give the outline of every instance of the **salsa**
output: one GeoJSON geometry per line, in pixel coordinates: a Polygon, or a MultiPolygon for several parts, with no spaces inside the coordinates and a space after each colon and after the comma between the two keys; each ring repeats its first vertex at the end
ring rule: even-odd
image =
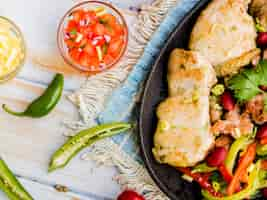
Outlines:
{"type": "Polygon", "coordinates": [[[115,16],[107,12],[104,7],[99,7],[93,10],[79,9],[75,10],[69,15],[69,19],[66,26],[64,40],[68,50],[68,54],[74,62],[88,69],[88,71],[102,71],[110,66],[116,62],[123,52],[126,45],[127,31],[126,27],[122,24],[119,21],[115,16]]]}

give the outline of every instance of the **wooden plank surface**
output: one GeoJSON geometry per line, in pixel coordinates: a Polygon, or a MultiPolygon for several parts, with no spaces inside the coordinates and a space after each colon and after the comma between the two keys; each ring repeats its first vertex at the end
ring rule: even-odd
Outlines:
{"type": "MultiPolygon", "coordinates": [[[[110,199],[115,197],[119,191],[119,186],[111,179],[116,173],[115,168],[98,167],[92,162],[84,162],[80,160],[78,155],[64,170],[60,170],[50,174],[47,173],[47,168],[50,156],[66,139],[62,134],[64,130],[61,122],[64,120],[76,120],[78,116],[76,108],[63,97],[54,111],[47,117],[40,119],[18,118],[7,114],[0,110],[0,125],[1,129],[0,138],[0,155],[3,156],[10,167],[20,179],[25,186],[36,200],[47,200],[110,199]],[[71,193],[60,193],[53,189],[54,184],[61,184],[69,187],[71,193]]],[[[44,1],[40,0],[10,0],[2,2],[0,9],[1,15],[8,17],[15,21],[21,28],[26,38],[28,50],[27,61],[24,67],[16,79],[0,86],[0,104],[5,103],[11,107],[18,110],[22,110],[35,98],[42,93],[44,89],[50,81],[55,72],[62,72],[66,77],[64,95],[65,95],[78,88],[85,78],[64,63],[60,57],[56,47],[56,30],[60,17],[72,6],[79,1],[75,0],[48,0],[44,1]]],[[[130,7],[137,7],[143,2],[151,2],[151,0],[126,0],[122,1],[118,0],[111,0],[116,5],[122,7],[129,23],[135,20],[137,14],[132,11],[128,11],[130,7]]],[[[0,194],[0,200],[5,198],[0,194]]]]}

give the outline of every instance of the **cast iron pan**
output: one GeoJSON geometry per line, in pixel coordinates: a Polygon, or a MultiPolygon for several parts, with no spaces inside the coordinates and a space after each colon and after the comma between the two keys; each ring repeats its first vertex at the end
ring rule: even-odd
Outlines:
{"type": "Polygon", "coordinates": [[[150,174],[161,190],[174,200],[197,200],[202,199],[200,195],[200,191],[197,185],[185,182],[180,176],[177,170],[166,165],[158,164],[155,160],[152,154],[153,142],[153,136],[157,125],[156,108],[159,103],[166,98],[168,93],[167,88],[167,81],[166,79],[168,59],[171,51],[175,48],[182,48],[187,49],[189,37],[197,18],[210,0],[203,0],[194,8],[193,8],[179,24],[166,43],[154,65],[147,81],[142,101],[139,123],[139,132],[141,144],[141,147],[145,164],[150,174]]]}

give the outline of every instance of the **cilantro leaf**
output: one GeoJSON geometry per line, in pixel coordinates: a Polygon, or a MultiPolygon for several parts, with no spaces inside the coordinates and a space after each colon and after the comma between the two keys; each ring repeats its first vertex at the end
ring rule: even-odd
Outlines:
{"type": "Polygon", "coordinates": [[[257,65],[256,69],[246,69],[244,70],[240,73],[232,77],[228,82],[228,86],[234,93],[235,98],[240,102],[248,101],[258,94],[263,93],[265,92],[258,87],[262,85],[267,85],[267,60],[263,60],[257,65]]]}

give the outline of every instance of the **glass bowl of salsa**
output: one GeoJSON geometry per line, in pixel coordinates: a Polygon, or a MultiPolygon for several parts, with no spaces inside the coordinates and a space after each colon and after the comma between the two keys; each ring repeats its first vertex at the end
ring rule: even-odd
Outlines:
{"type": "Polygon", "coordinates": [[[13,22],[7,18],[2,16],[0,16],[0,83],[6,82],[7,81],[13,78],[19,72],[23,65],[25,61],[26,53],[26,47],[24,38],[18,26],[13,22]]]}
{"type": "Polygon", "coordinates": [[[118,10],[108,3],[97,1],[86,1],[76,5],[67,12],[63,17],[58,27],[57,40],[59,49],[62,56],[68,64],[81,71],[93,74],[101,72],[114,66],[122,57],[127,47],[128,39],[128,30],[126,22],[123,16],[118,10]]]}

